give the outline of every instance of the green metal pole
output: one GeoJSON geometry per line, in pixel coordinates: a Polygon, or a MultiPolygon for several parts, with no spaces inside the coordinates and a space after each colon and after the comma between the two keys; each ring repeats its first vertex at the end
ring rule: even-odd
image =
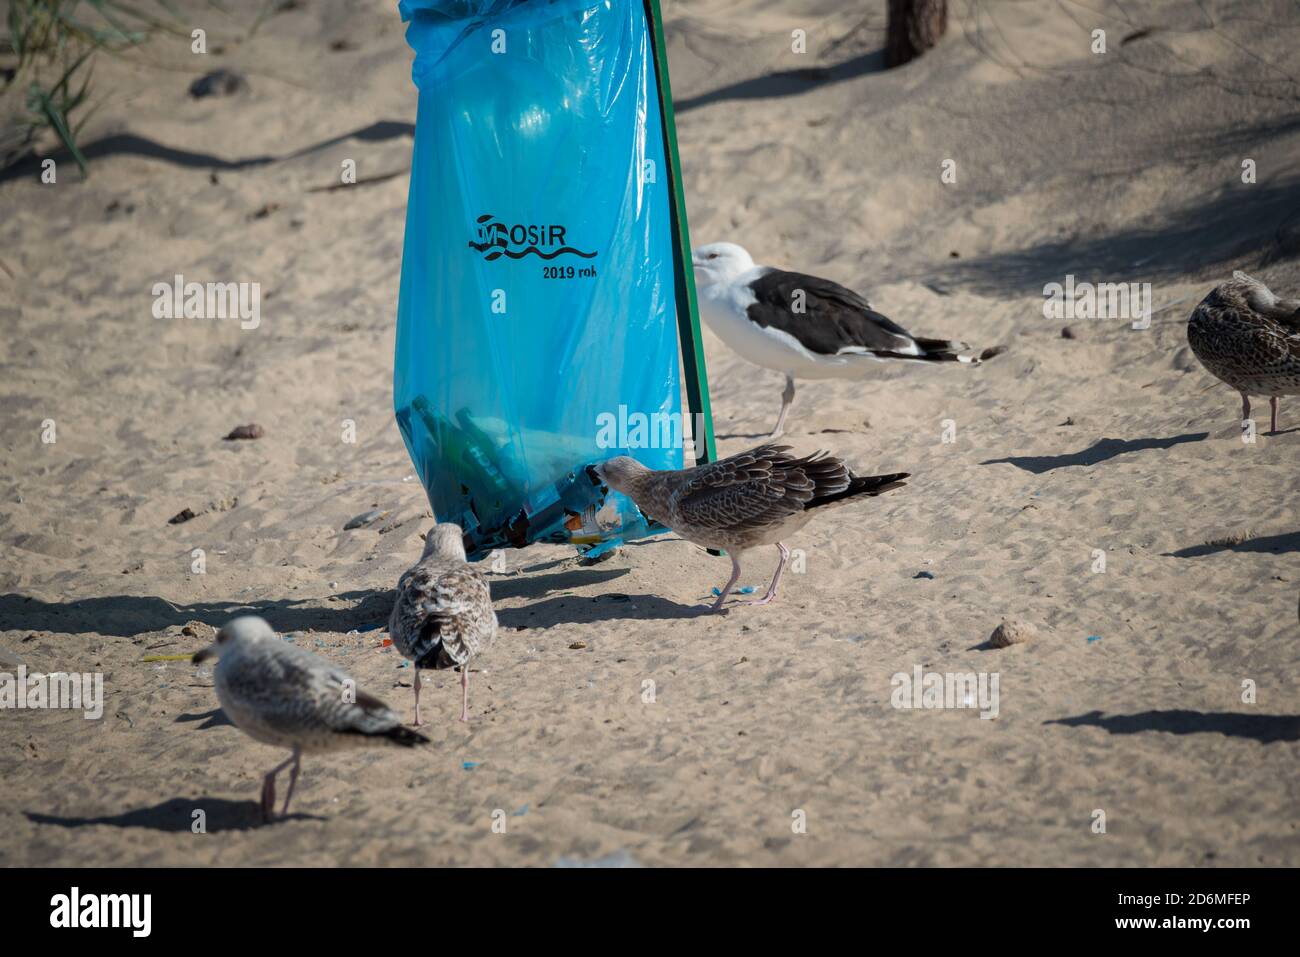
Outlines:
{"type": "Polygon", "coordinates": [[[688,405],[695,431],[696,464],[711,462],[717,459],[705,361],[691,257],[691,249],[676,137],[672,96],[668,72],[667,51],[662,29],[662,18],[658,0],[643,0],[650,29],[653,58],[659,93],[665,154],[669,167],[668,185],[675,257],[678,264],[675,286],[675,300],[688,405]]]}

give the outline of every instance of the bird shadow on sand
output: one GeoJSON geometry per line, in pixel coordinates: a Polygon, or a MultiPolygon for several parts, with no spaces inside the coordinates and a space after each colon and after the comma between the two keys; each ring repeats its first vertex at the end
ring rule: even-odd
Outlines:
{"type": "Polygon", "coordinates": [[[1186,547],[1176,551],[1164,553],[1164,557],[1195,558],[1226,551],[1231,552],[1249,552],[1271,554],[1300,551],[1300,532],[1291,532],[1273,535],[1258,536],[1237,541],[1208,542],[1198,545],[1186,547]]]}
{"type": "Polygon", "coordinates": [[[227,726],[233,727],[233,724],[221,708],[216,708],[206,712],[181,714],[176,717],[175,723],[190,723],[198,721],[204,722],[195,730],[205,730],[216,727],[227,726]]]}
{"type": "Polygon", "coordinates": [[[690,619],[710,615],[709,611],[705,606],[684,605],[653,595],[609,593],[596,596],[557,596],[517,608],[496,610],[500,626],[508,628],[546,628],[560,623],[583,624],[630,619],[643,620],[690,619]]]}
{"type": "Polygon", "coordinates": [[[1162,438],[1122,439],[1102,438],[1089,447],[1079,451],[1060,455],[1032,456],[1014,456],[982,461],[980,465],[1009,464],[1034,474],[1042,474],[1059,468],[1074,467],[1089,467],[1128,453],[1154,449],[1167,449],[1186,443],[1202,441],[1210,436],[1206,431],[1162,438]]]}
{"type": "Polygon", "coordinates": [[[266,600],[243,603],[228,601],[176,603],[161,597],[125,595],[71,599],[58,603],[14,593],[0,595],[0,619],[9,630],[66,633],[90,632],[119,637],[133,637],[196,621],[218,627],[240,614],[256,614],[266,619],[276,630],[284,633],[309,630],[336,632],[363,630],[386,623],[394,601],[392,589],[341,592],[333,597],[349,602],[348,606],[310,605],[298,600],[266,600]]]}
{"type": "MultiPolygon", "coordinates": [[[[331,596],[349,604],[336,607],[318,598],[302,600],[220,601],[177,603],[158,596],[104,596],[52,602],[15,593],[0,595],[0,620],[8,630],[73,634],[87,632],[118,637],[135,637],[198,621],[217,629],[238,615],[254,614],[266,619],[276,631],[285,634],[310,630],[335,633],[363,632],[385,627],[393,606],[393,589],[344,591],[331,596]]],[[[690,618],[689,609],[651,596],[588,596],[562,595],[547,599],[552,593],[603,584],[629,574],[629,568],[571,568],[556,573],[489,577],[492,600],[523,599],[531,602],[526,609],[508,609],[498,612],[503,625],[539,627],[567,620],[592,621],[631,617],[690,618]],[[572,609],[585,603],[599,609],[571,619],[572,609]],[[619,612],[635,602],[639,611],[619,612]]]]}
{"type": "Polygon", "coordinates": [[[489,579],[491,595],[494,601],[519,598],[533,600],[542,598],[551,593],[602,584],[627,575],[630,570],[626,568],[603,569],[599,568],[573,568],[549,574],[524,574],[506,577],[493,577],[489,579]]]}
{"type": "Polygon", "coordinates": [[[1105,715],[1099,710],[1072,717],[1049,720],[1043,724],[1057,724],[1074,727],[1083,726],[1099,727],[1111,734],[1133,734],[1151,731],[1182,735],[1205,733],[1217,733],[1228,737],[1249,738],[1264,743],[1300,741],[1300,715],[1231,713],[1215,713],[1181,709],[1177,710],[1154,710],[1130,714],[1105,715]]]}
{"type": "Polygon", "coordinates": [[[883,71],[885,63],[883,49],[869,53],[864,53],[830,66],[776,71],[757,77],[733,83],[710,92],[680,99],[674,98],[674,111],[678,114],[717,102],[738,100],[765,99],[800,95],[817,88],[849,80],[872,73],[883,71]]]}
{"type": "Polygon", "coordinates": [[[173,798],[153,806],[135,809],[120,814],[95,817],[64,816],[25,811],[24,815],[32,822],[70,828],[105,826],[124,828],[142,828],[171,833],[192,832],[195,822],[194,812],[202,810],[205,832],[244,831],[288,820],[326,820],[318,815],[295,813],[283,817],[276,816],[270,823],[262,821],[260,805],[253,801],[237,801],[206,796],[193,799],[173,798]]]}

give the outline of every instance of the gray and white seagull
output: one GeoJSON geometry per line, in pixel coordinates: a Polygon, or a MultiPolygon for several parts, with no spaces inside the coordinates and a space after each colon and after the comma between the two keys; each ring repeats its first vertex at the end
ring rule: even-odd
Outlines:
{"type": "Polygon", "coordinates": [[[711,609],[718,611],[741,575],[741,555],[754,547],[775,544],[781,554],[775,575],[764,597],[745,604],[764,605],[774,600],[790,552],[782,540],[803,528],[815,515],[861,496],[874,496],[902,486],[909,473],[897,473],[868,477],[856,476],[843,461],[822,450],[801,458],[789,454],[790,446],[766,445],[707,464],[683,470],[651,470],[629,456],[619,456],[589,467],[590,477],[630,497],[642,512],[698,546],[726,551],[732,562],[732,575],[711,609]]]}
{"type": "Polygon", "coordinates": [[[420,703],[421,669],[446,669],[459,666],[461,674],[462,698],[461,722],[468,721],[468,680],[471,658],[483,651],[496,635],[498,626],[487,581],[481,572],[467,564],[462,529],[454,523],[438,523],[428,532],[422,557],[418,563],[401,576],[388,627],[395,648],[414,665],[415,727],[421,726],[420,703]]]}
{"type": "Polygon", "coordinates": [[[281,814],[286,814],[299,772],[302,755],[376,743],[409,746],[428,743],[428,738],[403,726],[395,713],[380,700],[359,691],[349,673],[314,654],[280,639],[263,618],[243,615],[222,626],[211,645],[191,657],[196,664],[213,657],[220,658],[214,669],[214,687],[223,711],[236,727],[261,743],[292,749],[292,755],[265,775],[261,797],[262,816],[269,821],[275,801],[275,778],[280,771],[292,765],[288,790],[281,814]]]}
{"type": "Polygon", "coordinates": [[[861,378],[874,363],[884,361],[977,363],[1001,350],[988,349],[979,357],[961,354],[970,348],[960,341],[913,336],[895,322],[871,308],[866,298],[828,279],[755,264],[747,250],[733,243],[719,241],[694,250],[693,259],[701,315],[712,330],[731,348],[751,363],[783,373],[786,379],[781,410],[770,440],[781,435],[795,395],[796,378],[861,378]]]}

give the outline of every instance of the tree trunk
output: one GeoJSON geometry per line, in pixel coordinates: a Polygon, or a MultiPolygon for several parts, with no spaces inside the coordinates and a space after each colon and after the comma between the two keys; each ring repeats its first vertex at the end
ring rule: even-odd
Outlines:
{"type": "Polygon", "coordinates": [[[947,24],[947,0],[889,0],[887,33],[885,53],[886,66],[890,68],[904,64],[936,45],[945,32],[947,24]]]}

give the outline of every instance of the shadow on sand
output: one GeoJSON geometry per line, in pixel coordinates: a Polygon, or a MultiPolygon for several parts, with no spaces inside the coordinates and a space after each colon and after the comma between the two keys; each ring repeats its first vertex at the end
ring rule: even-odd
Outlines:
{"type": "MultiPolygon", "coordinates": [[[[984,295],[1041,295],[1046,283],[1062,281],[1067,272],[1081,277],[1107,277],[1114,281],[1156,281],[1204,274],[1208,266],[1256,254],[1264,264],[1295,255],[1291,240],[1286,238],[1285,228],[1300,212],[1300,179],[1292,178],[1254,186],[1249,190],[1228,188],[1200,202],[1164,212],[1155,223],[1147,219],[1141,227],[1073,236],[1021,249],[940,263],[910,278],[936,284],[941,288],[959,287],[984,295]]],[[[1189,314],[1195,302],[1187,302],[1185,311],[1189,314]]]]}
{"type": "MultiPolygon", "coordinates": [[[[341,592],[336,597],[357,604],[336,608],[294,600],[269,600],[243,604],[230,601],[175,603],[158,596],[104,596],[52,602],[15,593],[0,595],[0,621],[14,631],[87,632],[120,637],[133,637],[200,620],[216,629],[238,615],[253,614],[264,617],[279,634],[310,630],[339,633],[375,630],[385,627],[393,605],[394,591],[384,589],[341,592]]],[[[525,608],[497,609],[503,627],[544,627],[563,622],[580,623],[635,618],[687,618],[695,616],[695,609],[649,595],[602,594],[597,596],[549,595],[607,583],[630,573],[628,568],[575,568],[550,573],[488,578],[493,600],[522,599],[530,602],[525,608]]]]}
{"type": "Polygon", "coordinates": [[[682,99],[674,99],[674,112],[681,113],[717,102],[754,99],[765,99],[799,95],[820,87],[849,80],[869,74],[884,71],[884,51],[865,53],[828,67],[819,67],[771,72],[762,76],[730,84],[710,92],[682,99]]]}
{"type": "Polygon", "coordinates": [[[501,627],[517,628],[544,628],[562,623],[583,624],[631,619],[642,620],[690,619],[710,615],[709,609],[703,605],[684,605],[652,595],[641,594],[635,595],[612,593],[593,597],[583,596],[558,596],[513,609],[496,609],[501,627]]]}
{"type": "Polygon", "coordinates": [[[1105,716],[1102,711],[1093,711],[1079,716],[1045,721],[1044,724],[1057,724],[1074,727],[1081,726],[1099,727],[1111,734],[1133,734],[1151,731],[1182,735],[1205,733],[1215,733],[1230,737],[1249,738],[1265,744],[1282,741],[1292,742],[1300,740],[1300,715],[1285,715],[1203,712],[1188,710],[1153,710],[1134,714],[1105,716]]]}
{"type": "Polygon", "coordinates": [[[297,600],[260,601],[244,604],[231,601],[176,603],[157,596],[109,596],[73,599],[63,602],[47,602],[37,598],[14,593],[0,595],[0,620],[11,630],[68,633],[90,632],[119,637],[133,637],[198,620],[215,628],[242,614],[255,614],[265,618],[277,631],[284,633],[307,630],[345,632],[355,629],[364,630],[386,622],[393,603],[393,591],[385,589],[342,593],[337,597],[358,603],[348,607],[307,607],[297,600]]]}
{"type": "MultiPolygon", "coordinates": [[[[325,149],[350,139],[366,142],[378,142],[403,136],[414,136],[414,125],[406,122],[382,120],[348,133],[326,139],[312,145],[281,155],[262,155],[230,160],[212,154],[182,149],[131,133],[112,134],[84,145],[81,150],[88,160],[124,155],[144,157],[188,168],[222,171],[237,171],[292,159],[317,150],[325,149]]],[[[0,171],[0,184],[13,180],[41,175],[41,161],[47,158],[72,160],[65,149],[45,156],[31,155],[0,171]]]]}
{"type": "Polygon", "coordinates": [[[156,805],[128,811],[121,814],[95,817],[60,816],[29,811],[23,813],[33,823],[72,828],[95,826],[109,826],[123,828],[142,828],[173,833],[191,832],[195,823],[194,812],[200,810],[205,814],[204,824],[207,834],[225,831],[243,831],[275,824],[288,820],[326,820],[320,816],[296,813],[283,817],[277,816],[270,822],[263,822],[259,803],[252,801],[239,801],[205,796],[193,799],[173,798],[156,805]]]}
{"type": "Polygon", "coordinates": [[[1300,551],[1300,531],[1273,535],[1252,537],[1238,542],[1203,543],[1199,545],[1186,547],[1173,552],[1165,553],[1165,557],[1195,558],[1226,551],[1231,552],[1249,552],[1271,554],[1300,551]]]}
{"type": "Polygon", "coordinates": [[[175,723],[190,723],[198,721],[203,721],[196,730],[205,730],[216,727],[226,726],[233,727],[233,724],[221,708],[216,708],[206,712],[181,714],[176,717],[175,723]]]}
{"type": "Polygon", "coordinates": [[[1121,439],[1103,438],[1081,451],[1059,455],[1035,456],[1016,456],[982,461],[980,465],[1009,464],[1034,474],[1040,474],[1060,468],[1073,467],[1089,467],[1128,453],[1154,449],[1168,449],[1178,445],[1205,440],[1210,433],[1200,432],[1165,438],[1121,439]]]}

